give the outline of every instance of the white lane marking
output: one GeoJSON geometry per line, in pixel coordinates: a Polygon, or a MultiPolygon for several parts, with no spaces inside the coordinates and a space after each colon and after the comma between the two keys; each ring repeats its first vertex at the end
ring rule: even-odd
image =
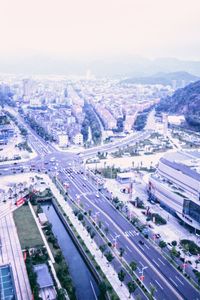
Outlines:
{"type": "Polygon", "coordinates": [[[175,282],[170,276],[169,279],[173,282],[176,287],[178,287],[178,286],[175,282]]]}
{"type": "Polygon", "coordinates": [[[158,263],[153,259],[153,262],[159,267],[160,267],[158,263]]]}
{"type": "Polygon", "coordinates": [[[158,259],[165,267],[165,263],[159,258],[158,259]]]}
{"type": "MultiPolygon", "coordinates": [[[[118,226],[106,212],[104,212],[102,208],[98,207],[94,204],[92,205],[100,211],[101,211],[104,216],[113,224],[126,239],[132,246],[136,252],[140,254],[140,255],[145,261],[154,271],[170,289],[178,298],[178,299],[182,299],[182,297],[180,297],[180,294],[178,294],[175,288],[171,285],[169,283],[159,272],[152,263],[148,260],[144,254],[140,252],[137,246],[133,243],[124,235],[124,231],[118,226]]],[[[72,182],[72,180],[70,180],[77,188],[78,189],[80,190],[79,186],[78,188],[75,182],[72,182]]],[[[86,197],[86,198],[91,204],[91,200],[90,199],[86,197]]],[[[142,247],[139,248],[142,249],[142,247]]]]}
{"type": "Polygon", "coordinates": [[[140,260],[139,262],[142,266],[143,268],[144,266],[144,265],[140,260]]]}
{"type": "Polygon", "coordinates": [[[185,284],[176,276],[175,276],[178,281],[183,285],[185,284]]]}
{"type": "MultiPolygon", "coordinates": [[[[153,286],[155,286],[151,283],[150,281],[150,285],[153,286]]],[[[155,288],[156,293],[157,291],[157,289],[155,288]]]]}
{"type": "Polygon", "coordinates": [[[109,224],[106,220],[105,223],[108,227],[109,225],[109,224]]]}
{"type": "Polygon", "coordinates": [[[90,207],[88,203],[87,202],[83,204],[86,205],[84,206],[90,207]]]}
{"type": "Polygon", "coordinates": [[[144,248],[139,244],[138,246],[144,251],[144,248]]]}
{"type": "Polygon", "coordinates": [[[130,232],[130,236],[131,234],[134,238],[135,237],[135,233],[131,231],[130,232]]]}
{"type": "Polygon", "coordinates": [[[155,281],[159,287],[163,290],[163,288],[159,282],[155,279],[155,281]]]}
{"type": "Polygon", "coordinates": [[[95,298],[95,300],[98,300],[97,296],[95,292],[94,287],[90,279],[90,284],[92,288],[93,293],[95,298]]]}
{"type": "Polygon", "coordinates": [[[111,238],[114,239],[114,238],[110,233],[111,238]]]}
{"type": "Polygon", "coordinates": [[[145,243],[144,246],[148,249],[150,249],[149,246],[148,247],[145,243]]]}
{"type": "Polygon", "coordinates": [[[129,250],[128,251],[132,253],[131,249],[127,246],[125,247],[129,250]]]}

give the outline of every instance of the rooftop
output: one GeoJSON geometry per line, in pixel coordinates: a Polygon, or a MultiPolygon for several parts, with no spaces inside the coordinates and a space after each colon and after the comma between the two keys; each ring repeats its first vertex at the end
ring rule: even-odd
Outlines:
{"type": "Polygon", "coordinates": [[[12,299],[13,300],[17,299],[16,297],[14,284],[13,279],[12,270],[10,266],[11,265],[2,265],[4,266],[0,266],[0,294],[1,300],[8,300],[12,299]]]}
{"type": "Polygon", "coordinates": [[[34,266],[34,270],[37,275],[37,281],[40,288],[40,289],[48,287],[52,287],[54,285],[50,274],[48,268],[46,264],[39,264],[34,266]]]}
{"type": "Polygon", "coordinates": [[[199,181],[200,181],[200,152],[198,151],[187,151],[183,152],[179,152],[167,153],[164,157],[160,159],[160,161],[176,170],[181,172],[199,181]]]}

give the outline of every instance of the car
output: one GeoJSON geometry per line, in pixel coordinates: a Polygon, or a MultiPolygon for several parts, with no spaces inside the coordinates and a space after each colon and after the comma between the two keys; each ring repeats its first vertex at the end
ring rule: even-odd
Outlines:
{"type": "Polygon", "coordinates": [[[154,227],[150,224],[148,224],[148,226],[149,228],[154,229],[154,227]]]}
{"type": "Polygon", "coordinates": [[[144,245],[144,241],[140,240],[139,239],[139,244],[144,245]]]}
{"type": "Polygon", "coordinates": [[[157,239],[161,237],[161,235],[159,234],[155,234],[155,235],[157,239]]]}
{"type": "Polygon", "coordinates": [[[172,247],[171,243],[167,243],[167,247],[170,251],[172,248],[172,247]]]}
{"type": "Polygon", "coordinates": [[[83,187],[87,187],[86,186],[83,182],[83,187]]]}
{"type": "Polygon", "coordinates": [[[99,198],[100,197],[99,194],[96,194],[96,197],[99,198]]]}

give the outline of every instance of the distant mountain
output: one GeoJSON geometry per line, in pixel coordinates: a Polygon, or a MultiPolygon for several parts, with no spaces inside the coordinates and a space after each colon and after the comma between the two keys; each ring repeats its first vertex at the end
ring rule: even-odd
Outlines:
{"type": "Polygon", "coordinates": [[[176,88],[178,87],[182,87],[192,82],[196,81],[200,79],[200,77],[193,75],[187,72],[181,71],[183,72],[179,71],[181,72],[163,73],[164,72],[157,73],[151,76],[139,77],[130,78],[122,81],[122,83],[144,84],[158,84],[175,86],[176,88]]]}
{"type": "Polygon", "coordinates": [[[21,73],[29,75],[34,74],[50,74],[73,75],[84,75],[89,68],[93,74],[98,77],[116,77],[120,78],[127,77],[138,77],[151,76],[154,74],[162,72],[166,73],[179,72],[185,71],[200,77],[200,61],[186,61],[173,58],[161,58],[152,60],[138,56],[128,56],[110,57],[98,59],[93,59],[81,57],[75,58],[52,57],[52,56],[38,54],[29,56],[25,54],[18,57],[0,57],[0,73],[21,73]]]}
{"type": "Polygon", "coordinates": [[[188,125],[199,131],[200,131],[200,79],[199,81],[192,83],[181,89],[178,89],[171,97],[169,96],[161,100],[156,109],[161,112],[166,112],[178,114],[184,114],[188,125]]]}

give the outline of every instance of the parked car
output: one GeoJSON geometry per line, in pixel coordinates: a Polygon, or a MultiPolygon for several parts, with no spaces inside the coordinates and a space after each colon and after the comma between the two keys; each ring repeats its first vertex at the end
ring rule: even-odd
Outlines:
{"type": "Polygon", "coordinates": [[[140,240],[139,239],[139,244],[144,245],[144,241],[140,240]]]}
{"type": "Polygon", "coordinates": [[[167,247],[170,251],[171,250],[173,246],[172,247],[171,243],[167,243],[167,247]]]}

